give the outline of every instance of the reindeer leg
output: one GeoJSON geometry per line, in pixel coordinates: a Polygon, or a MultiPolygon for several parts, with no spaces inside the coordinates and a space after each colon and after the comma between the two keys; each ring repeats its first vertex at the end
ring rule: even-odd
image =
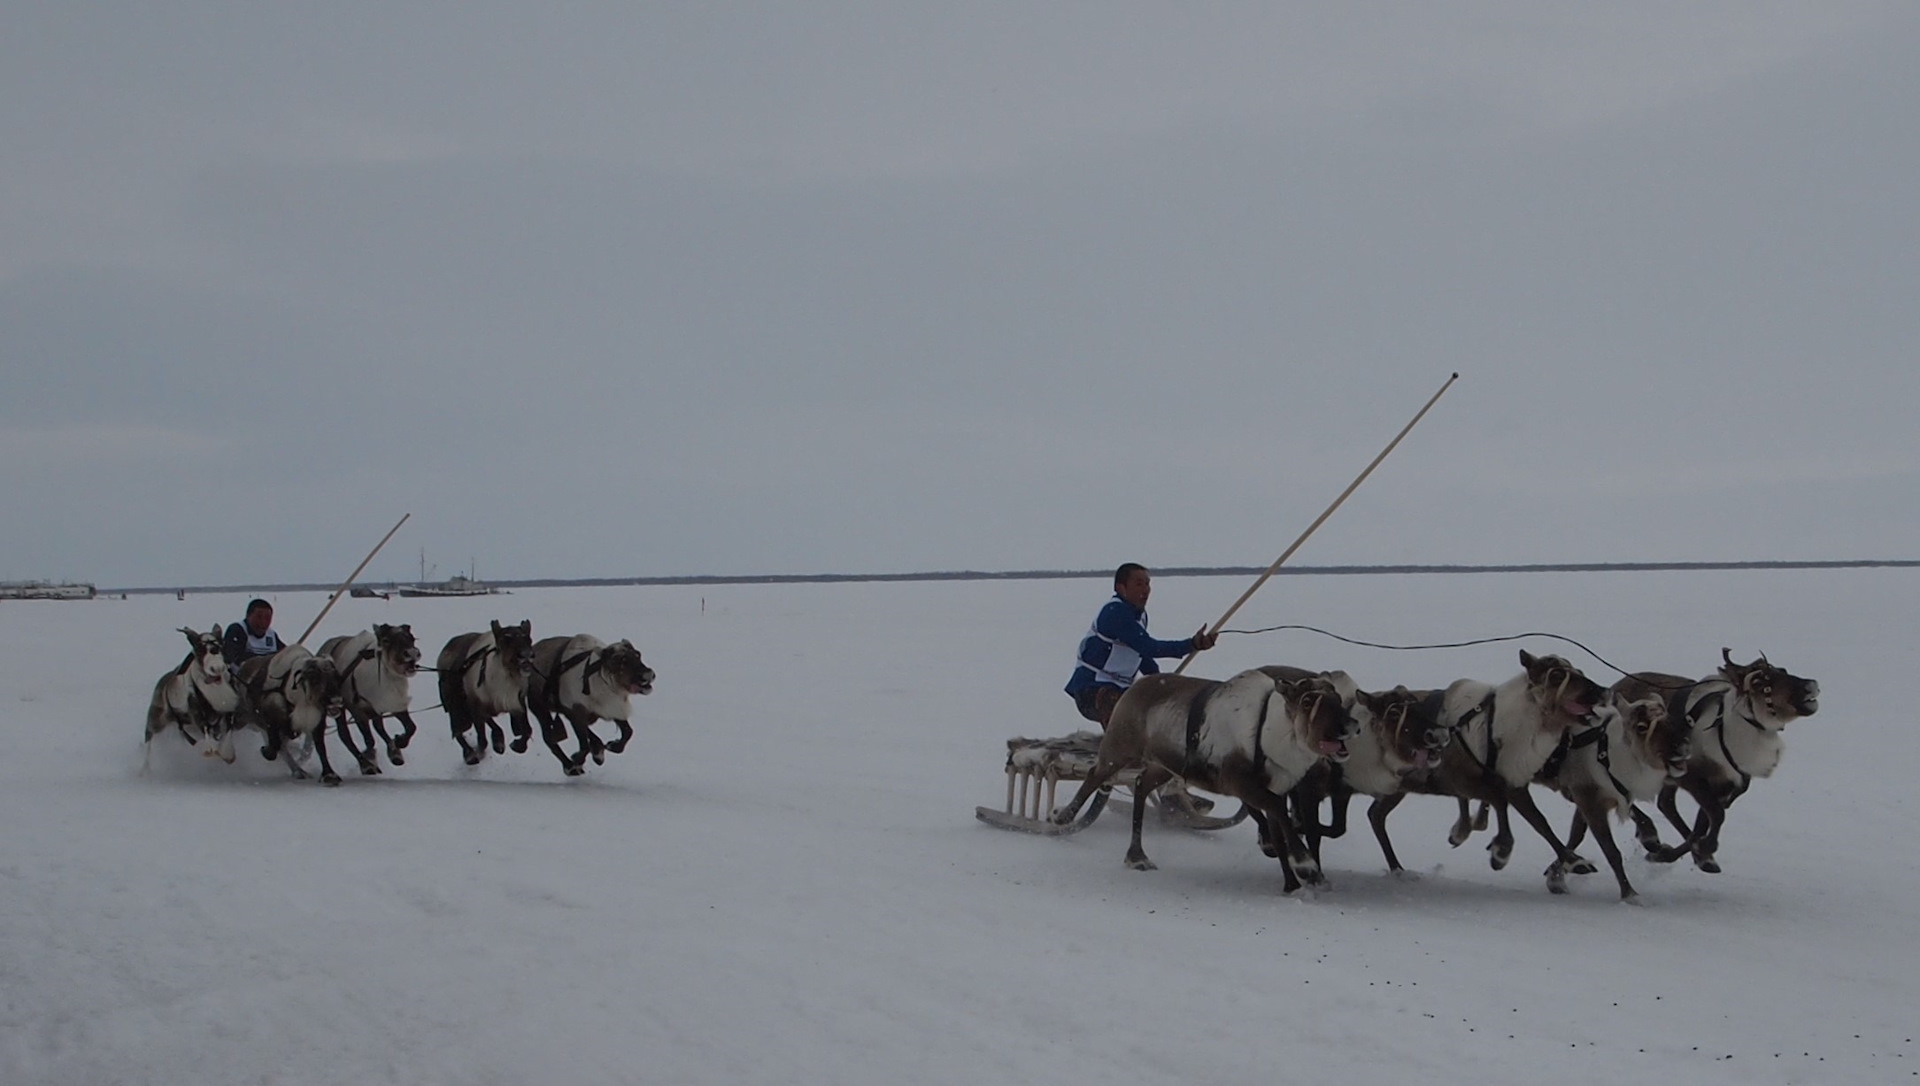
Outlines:
{"type": "MultiPolygon", "coordinates": [[[[402,725],[402,734],[390,745],[403,750],[409,746],[417,730],[408,710],[403,709],[393,715],[402,725]]],[[[390,751],[390,758],[396,765],[403,764],[400,758],[390,751]]],[[[376,715],[376,723],[381,719],[376,715]]]]}
{"type": "Polygon", "coordinates": [[[1623,902],[1638,903],[1638,895],[1625,873],[1621,850],[1615,841],[1605,810],[1594,803],[1595,811],[1591,814],[1582,813],[1586,825],[1591,827],[1593,834],[1615,875],[1620,888],[1620,895],[1623,902]]]}
{"type": "Polygon", "coordinates": [[[1269,793],[1257,803],[1249,804],[1250,809],[1265,805],[1267,816],[1279,838],[1277,844],[1283,871],[1283,892],[1291,894],[1306,885],[1318,887],[1326,885],[1326,880],[1316,860],[1310,853],[1288,814],[1288,802],[1285,797],[1269,793]]]}
{"type": "MultiPolygon", "coordinates": [[[[349,721],[348,714],[344,711],[334,719],[335,730],[340,740],[353,756],[362,775],[373,775],[382,772],[373,757],[374,751],[370,733],[365,738],[366,746],[364,751],[354,743],[352,735],[353,722],[349,721]]],[[[327,721],[323,718],[318,730],[324,734],[327,721]]]]}
{"type": "MultiPolygon", "coordinates": [[[[1458,812],[1456,820],[1450,829],[1447,839],[1449,845],[1456,848],[1465,842],[1471,835],[1475,828],[1471,817],[1469,801],[1466,797],[1456,797],[1458,812]]],[[[1485,829],[1484,816],[1478,828],[1485,829]]]]}
{"type": "Polygon", "coordinates": [[[1665,847],[1660,839],[1658,827],[1649,816],[1636,805],[1629,805],[1629,815],[1633,822],[1637,841],[1650,858],[1665,847]]]}
{"type": "Polygon", "coordinates": [[[1494,838],[1488,845],[1490,867],[1496,871],[1504,869],[1510,859],[1514,843],[1509,817],[1508,804],[1505,800],[1491,803],[1496,815],[1497,828],[1494,838]]]}
{"type": "Polygon", "coordinates": [[[448,706],[451,734],[461,748],[464,763],[469,766],[477,765],[485,756],[487,751],[484,729],[476,722],[469,721],[465,712],[448,706]],[[475,743],[470,746],[465,736],[470,727],[475,734],[475,743]]]}
{"type": "Polygon", "coordinates": [[[568,770],[572,776],[583,772],[586,759],[591,755],[595,760],[595,764],[604,764],[604,748],[592,731],[591,726],[592,721],[585,710],[579,710],[577,715],[573,712],[567,713],[567,720],[571,724],[578,747],[572,759],[572,769],[568,770]]]}
{"type": "Polygon", "coordinates": [[[1071,824],[1082,808],[1096,792],[1110,787],[1109,782],[1113,776],[1125,767],[1125,763],[1113,760],[1103,756],[1097,759],[1093,770],[1089,772],[1074,796],[1066,805],[1051,812],[1049,818],[1054,825],[1066,825],[1071,824]]]}
{"type": "MultiPolygon", "coordinates": [[[[481,740],[484,743],[490,733],[492,750],[495,755],[504,754],[506,750],[505,734],[492,714],[480,718],[486,730],[482,733],[481,740]]],[[[515,752],[523,751],[525,747],[525,742],[521,741],[515,752]]],[[[520,729],[516,729],[516,736],[520,729]]]]}
{"type": "Polygon", "coordinates": [[[390,763],[396,766],[404,765],[404,757],[399,751],[404,744],[398,744],[389,734],[386,728],[384,715],[374,711],[370,716],[370,723],[374,732],[378,735],[390,763]]]}
{"type": "Polygon", "coordinates": [[[1397,793],[1389,796],[1375,798],[1368,808],[1368,819],[1391,872],[1397,875],[1404,873],[1404,869],[1397,857],[1386,828],[1387,816],[1404,800],[1406,793],[1397,793]]]}
{"type": "Polygon", "coordinates": [[[320,781],[323,786],[334,787],[341,783],[341,779],[331,766],[327,750],[326,737],[326,722],[323,718],[311,733],[315,749],[318,755],[322,770],[320,781]]]}
{"type": "Polygon", "coordinates": [[[1257,827],[1258,843],[1263,854],[1270,858],[1280,859],[1282,855],[1276,842],[1276,836],[1270,826],[1266,814],[1257,807],[1249,805],[1248,810],[1257,827]]]}
{"type": "Polygon", "coordinates": [[[1130,845],[1125,858],[1126,866],[1135,870],[1153,870],[1157,867],[1146,857],[1142,845],[1142,832],[1144,815],[1148,795],[1173,776],[1157,763],[1149,762],[1141,771],[1134,786],[1134,808],[1132,821],[1130,845]]]}
{"type": "Polygon", "coordinates": [[[609,754],[622,754],[633,734],[633,729],[628,721],[624,719],[614,720],[621,734],[615,739],[605,744],[605,751],[609,754]]]}
{"type": "MultiPolygon", "coordinates": [[[[1564,871],[1574,866],[1579,857],[1570,852],[1554,832],[1545,817],[1534,803],[1526,786],[1508,789],[1505,802],[1500,803],[1496,809],[1502,821],[1502,831],[1506,832],[1506,811],[1509,806],[1519,811],[1523,817],[1553,848],[1557,863],[1549,868],[1549,889],[1555,893],[1565,893],[1564,871]],[[1562,868],[1563,876],[1558,887],[1554,885],[1551,874],[1555,866],[1562,868]]],[[[1594,831],[1599,837],[1599,829],[1594,831]]]]}
{"type": "Polygon", "coordinates": [[[1657,807],[1682,836],[1689,836],[1693,830],[1680,814],[1677,801],[1679,789],[1674,786],[1663,787],[1656,803],[1657,807]]]}
{"type": "Polygon", "coordinates": [[[580,770],[563,750],[560,744],[566,736],[566,725],[552,713],[543,710],[534,713],[539,724],[542,740],[561,765],[565,774],[570,776],[579,774],[580,770]]]}
{"type": "Polygon", "coordinates": [[[1567,873],[1579,875],[1596,873],[1597,869],[1592,863],[1574,851],[1587,834],[1589,826],[1588,820],[1580,807],[1576,806],[1566,843],[1569,853],[1573,855],[1575,861],[1567,869],[1567,873]]]}

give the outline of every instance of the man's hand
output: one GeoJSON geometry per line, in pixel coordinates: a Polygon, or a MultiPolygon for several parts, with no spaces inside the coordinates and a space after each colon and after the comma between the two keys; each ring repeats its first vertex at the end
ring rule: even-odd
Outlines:
{"type": "Polygon", "coordinates": [[[1217,641],[1217,634],[1208,634],[1204,625],[1192,638],[1194,652],[1203,651],[1214,647],[1217,641]]]}

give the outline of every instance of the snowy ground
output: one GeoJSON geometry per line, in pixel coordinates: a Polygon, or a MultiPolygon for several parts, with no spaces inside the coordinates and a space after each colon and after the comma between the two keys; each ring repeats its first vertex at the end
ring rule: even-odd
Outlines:
{"type": "MultiPolygon", "coordinates": [[[[903,1083],[1300,1082],[1615,1083],[1649,1076],[1689,1083],[1920,1081],[1920,880],[1909,843],[1917,809],[1905,786],[1920,753],[1910,697],[1920,574],[1910,571],[1300,577],[1270,583],[1232,626],[1307,622],[1366,639],[1420,643],[1543,629],[1572,635],[1622,665],[1705,674],[1725,644],[1822,681],[1821,713],[1790,728],[1787,760],[1732,812],[1717,874],[1629,861],[1647,907],[1622,906],[1605,868],[1555,899],[1538,877],[1549,853],[1523,826],[1511,868],[1490,872],[1480,840],[1449,850],[1445,800],[1411,799],[1394,818],[1410,879],[1390,879],[1365,828],[1325,851],[1332,890],[1290,900],[1247,826],[1211,836],[1150,827],[1155,873],[1124,869],[1125,818],[1055,841],[980,826],[971,810],[1000,799],[1005,736],[1072,731],[1078,722],[1062,693],[1074,643],[1108,592],[1096,581],[545,590],[477,600],[343,600],[312,641],[380,621],[411,622],[428,651],[490,617],[532,620],[536,632],[632,637],[660,675],[628,753],[569,781],[543,749],[464,768],[437,709],[424,712],[408,766],[325,790],[247,754],[232,768],[199,759],[175,740],[137,777],[143,709],[153,681],[185,652],[175,627],[233,620],[241,597],[0,604],[0,1083],[903,1083]]],[[[1511,676],[1516,646],[1388,654],[1294,633],[1226,638],[1195,670],[1217,678],[1260,662],[1345,667],[1371,687],[1511,676]]],[[[1159,579],[1155,632],[1176,638],[1214,617],[1244,586],[1228,579],[1159,579]]],[[[277,599],[282,634],[298,634],[322,599],[290,594],[277,599]]],[[[414,700],[438,701],[424,674],[414,700]]]]}

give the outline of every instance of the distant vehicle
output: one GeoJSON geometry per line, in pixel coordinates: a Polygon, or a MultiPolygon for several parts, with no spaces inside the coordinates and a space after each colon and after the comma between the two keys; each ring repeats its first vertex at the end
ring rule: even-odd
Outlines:
{"type": "Polygon", "coordinates": [[[503,594],[503,590],[457,573],[443,582],[419,583],[399,586],[396,590],[400,596],[412,598],[427,597],[458,597],[503,594]]]}
{"type": "Polygon", "coordinates": [[[0,599],[88,600],[97,596],[96,587],[90,583],[63,583],[56,584],[45,581],[22,581],[18,582],[0,582],[0,599]]]}
{"type": "Polygon", "coordinates": [[[392,592],[363,586],[357,586],[350,589],[350,597],[355,598],[364,598],[391,599],[392,592]]]}

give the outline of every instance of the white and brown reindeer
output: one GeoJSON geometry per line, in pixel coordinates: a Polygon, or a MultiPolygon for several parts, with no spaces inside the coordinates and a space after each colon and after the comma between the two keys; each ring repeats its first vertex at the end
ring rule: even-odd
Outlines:
{"type": "Polygon", "coordinates": [[[275,761],[284,750],[292,777],[305,780],[309,775],[294,744],[310,744],[318,754],[321,766],[320,783],[336,787],[342,780],[332,768],[326,745],[326,722],[343,711],[338,670],[330,657],[316,655],[297,643],[270,655],[250,658],[240,663],[239,674],[246,703],[241,715],[264,732],[267,740],[260,752],[264,758],[275,761]]]}
{"type": "MultiPolygon", "coordinates": [[[[1349,744],[1350,755],[1344,763],[1318,766],[1292,793],[1297,826],[1317,858],[1320,837],[1342,837],[1346,831],[1350,798],[1357,794],[1373,797],[1367,815],[1390,872],[1400,875],[1405,873],[1385,829],[1385,817],[1407,792],[1410,780],[1418,780],[1437,767],[1455,732],[1440,716],[1445,692],[1438,690],[1411,690],[1403,685],[1384,692],[1353,691],[1353,714],[1361,730],[1349,744]],[[1331,824],[1319,824],[1318,807],[1323,799],[1331,805],[1331,824]]],[[[1342,671],[1332,673],[1343,687],[1352,683],[1342,671]]]]}
{"type": "Polygon", "coordinates": [[[501,713],[508,713],[514,735],[513,751],[524,752],[531,737],[527,700],[528,683],[533,677],[533,643],[530,620],[504,626],[494,620],[487,631],[458,634],[448,641],[435,660],[442,705],[449,717],[452,734],[460,746],[466,765],[476,765],[486,756],[490,741],[493,754],[505,753],[505,738],[494,718],[501,713]],[[475,740],[470,746],[465,735],[471,730],[475,740]]]}
{"type": "Polygon", "coordinates": [[[535,643],[533,657],[535,677],[528,687],[528,708],[541,727],[542,737],[569,777],[581,774],[590,755],[596,764],[604,764],[605,755],[622,753],[631,738],[631,696],[651,694],[656,675],[628,639],[606,644],[593,636],[549,637],[535,643]],[[613,720],[621,734],[611,741],[602,741],[591,729],[598,720],[613,720]],[[569,723],[579,748],[571,757],[560,748],[569,723]]]}
{"type": "Polygon", "coordinates": [[[357,634],[328,638],[320,647],[319,654],[332,660],[340,675],[344,713],[336,719],[336,733],[355,758],[362,774],[380,774],[373,734],[377,733],[393,766],[405,765],[403,753],[417,730],[410,714],[410,681],[418,673],[421,654],[409,625],[378,624],[357,634]],[[389,715],[400,723],[402,730],[398,738],[390,736],[384,722],[389,715]],[[362,741],[356,744],[349,726],[349,716],[362,741]]]}
{"type": "MultiPolygon", "coordinates": [[[[1515,809],[1553,849],[1556,860],[1579,872],[1592,869],[1560,841],[1534,802],[1528,788],[1568,731],[1581,731],[1596,725],[1594,715],[1607,692],[1564,658],[1550,654],[1536,657],[1522,649],[1519,654],[1522,673],[1497,686],[1463,678],[1449,685],[1442,695],[1439,719],[1456,733],[1435,769],[1405,778],[1408,792],[1452,796],[1458,801],[1459,816],[1448,838],[1455,847],[1464,842],[1473,828],[1468,816],[1468,801],[1478,800],[1489,805],[1499,817],[1496,836],[1488,846],[1491,866],[1499,871],[1509,862],[1514,842],[1508,812],[1515,809]]],[[[1403,796],[1382,797],[1375,825],[1376,833],[1388,849],[1385,820],[1403,796]]],[[[1564,883],[1552,888],[1564,893],[1564,883]]]]}
{"type": "Polygon", "coordinates": [[[1292,892],[1303,884],[1322,885],[1326,881],[1287,817],[1285,794],[1321,759],[1345,759],[1356,726],[1333,682],[1323,674],[1303,679],[1279,679],[1253,668],[1222,682],[1166,673],[1141,677],[1120,698],[1103,734],[1095,766],[1069,804],[1052,813],[1054,824],[1070,824],[1082,806],[1116,774],[1131,766],[1141,766],[1134,790],[1132,833],[1126,864],[1144,871],[1155,867],[1142,850],[1141,835],[1147,795],[1177,775],[1194,787],[1238,798],[1279,836],[1285,891],[1292,892]]]}
{"type": "MultiPolygon", "coordinates": [[[[1610,819],[1627,820],[1636,800],[1651,800],[1687,772],[1693,739],[1691,723],[1685,717],[1669,713],[1666,699],[1657,695],[1635,698],[1617,682],[1598,713],[1601,724],[1572,735],[1543,768],[1538,780],[1567,797],[1576,808],[1566,844],[1569,850],[1576,848],[1590,828],[1617,879],[1622,901],[1637,901],[1637,893],[1625,873],[1621,851],[1612,834],[1610,819]]],[[[1575,869],[1558,859],[1546,872],[1550,887],[1564,893],[1566,875],[1575,869]]]]}
{"type": "Polygon", "coordinates": [[[1710,873],[1718,873],[1717,850],[1727,808],[1747,790],[1754,779],[1772,776],[1784,752],[1783,729],[1791,722],[1818,712],[1819,683],[1771,664],[1764,655],[1746,665],[1736,664],[1723,646],[1723,664],[1713,676],[1697,681],[1656,673],[1637,673],[1616,684],[1636,697],[1667,693],[1670,711],[1692,722],[1693,744],[1687,773],[1661,790],[1657,807],[1686,837],[1675,846],[1663,846],[1653,821],[1637,808],[1633,813],[1639,840],[1653,862],[1668,863],[1690,854],[1696,867],[1710,873]],[[1676,796],[1683,790],[1699,805],[1692,827],[1680,816],[1676,796]]]}
{"type": "Polygon", "coordinates": [[[230,677],[221,649],[221,635],[217,625],[210,633],[201,633],[186,627],[179,628],[192,648],[181,664],[156,681],[147,713],[141,773],[149,772],[152,740],[171,726],[176,727],[188,744],[198,746],[203,739],[209,745],[201,750],[204,757],[218,756],[230,765],[235,759],[231,735],[242,698],[230,677]]]}

